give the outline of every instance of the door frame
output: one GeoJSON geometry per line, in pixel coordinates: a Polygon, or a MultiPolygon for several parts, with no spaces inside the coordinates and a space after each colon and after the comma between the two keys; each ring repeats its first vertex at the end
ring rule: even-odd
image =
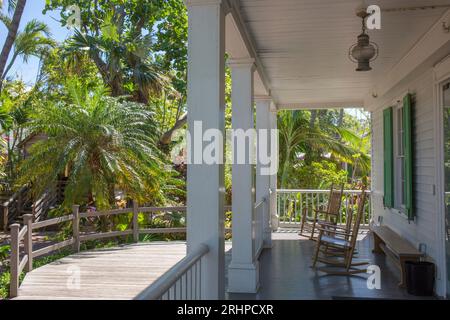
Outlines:
{"type": "Polygon", "coordinates": [[[449,280],[447,276],[447,268],[450,268],[446,261],[446,256],[445,221],[446,215],[445,211],[444,196],[445,188],[444,165],[444,154],[443,150],[444,138],[443,111],[443,85],[450,80],[450,54],[434,66],[434,96],[433,100],[435,108],[435,125],[436,157],[436,180],[435,193],[437,201],[437,205],[438,215],[436,220],[437,244],[438,258],[436,262],[438,266],[437,280],[441,282],[436,284],[437,293],[442,296],[450,296],[449,280]]]}

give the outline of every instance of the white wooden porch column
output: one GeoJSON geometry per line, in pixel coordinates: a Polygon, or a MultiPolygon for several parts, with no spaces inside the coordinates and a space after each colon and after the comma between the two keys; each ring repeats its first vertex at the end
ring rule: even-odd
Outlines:
{"type": "MultiPolygon", "coordinates": [[[[255,202],[254,195],[254,176],[253,165],[246,156],[245,164],[237,163],[237,153],[235,151],[232,168],[232,260],[229,266],[228,273],[228,292],[255,293],[259,285],[259,272],[258,261],[254,261],[253,238],[254,240],[253,227],[254,206],[255,202]]],[[[254,129],[253,87],[254,59],[241,59],[229,61],[232,77],[232,124],[233,130],[245,130],[254,129]]],[[[246,155],[250,150],[250,144],[246,144],[246,155]]],[[[235,146],[234,150],[237,151],[235,146]]]]}
{"type": "Polygon", "coordinates": [[[187,177],[187,231],[188,253],[202,243],[209,246],[209,253],[202,259],[201,274],[201,299],[223,299],[225,294],[224,259],[224,170],[223,163],[206,164],[201,158],[206,143],[202,141],[203,132],[209,129],[219,129],[223,134],[224,130],[224,89],[225,21],[221,0],[187,0],[189,24],[188,33],[188,125],[191,141],[191,147],[188,155],[192,164],[188,164],[187,177]],[[201,132],[194,129],[194,124],[203,126],[201,132]]]}
{"type": "MultiPolygon", "coordinates": [[[[262,163],[259,152],[258,150],[256,172],[256,202],[260,202],[262,199],[266,199],[266,203],[264,207],[264,215],[257,218],[261,219],[263,243],[264,248],[272,248],[272,242],[271,216],[270,211],[270,175],[266,174],[262,170],[263,168],[267,168],[267,165],[262,163]]],[[[258,135],[258,149],[260,145],[260,142],[266,144],[266,150],[261,150],[268,155],[270,151],[270,133],[271,125],[270,121],[272,100],[270,96],[260,96],[255,97],[256,105],[256,127],[258,135]],[[265,139],[265,141],[260,141],[260,138],[265,139]],[[264,138],[262,138],[264,134],[264,138]]]]}
{"type": "MultiPolygon", "coordinates": [[[[277,192],[276,194],[277,186],[277,173],[270,176],[270,190],[271,190],[269,203],[270,213],[271,225],[272,231],[276,231],[279,227],[279,218],[277,210],[278,206],[277,205],[277,192]]],[[[269,118],[270,128],[273,130],[277,130],[277,110],[271,110],[269,118]]],[[[274,149],[276,149],[276,152],[279,153],[278,146],[279,142],[277,139],[277,147],[271,145],[271,152],[274,152],[274,149]]],[[[277,162],[278,162],[279,154],[277,154],[277,162]]],[[[280,165],[277,163],[277,167],[280,165]]]]}

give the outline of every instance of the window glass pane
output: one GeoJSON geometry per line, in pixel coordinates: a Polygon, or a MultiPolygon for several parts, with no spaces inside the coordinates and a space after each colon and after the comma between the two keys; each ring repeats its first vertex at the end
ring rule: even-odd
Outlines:
{"type": "Polygon", "coordinates": [[[403,158],[402,175],[402,205],[405,205],[406,193],[406,187],[405,189],[406,182],[405,173],[406,163],[405,158],[403,158]]]}
{"type": "Polygon", "coordinates": [[[405,193],[404,183],[405,179],[405,170],[404,147],[404,140],[403,107],[399,104],[396,109],[394,122],[395,120],[396,141],[395,152],[396,156],[395,167],[395,207],[400,210],[404,207],[405,193]]]}
{"type": "Polygon", "coordinates": [[[403,108],[399,108],[397,111],[397,138],[398,154],[399,156],[403,156],[404,155],[403,134],[403,108]]]}

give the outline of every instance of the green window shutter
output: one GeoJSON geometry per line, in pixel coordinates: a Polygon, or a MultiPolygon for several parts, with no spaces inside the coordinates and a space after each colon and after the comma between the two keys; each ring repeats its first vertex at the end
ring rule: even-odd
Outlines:
{"type": "Polygon", "coordinates": [[[404,144],[404,159],[405,183],[404,187],[405,207],[407,215],[410,220],[414,219],[413,204],[413,147],[413,135],[412,118],[412,114],[411,95],[407,94],[403,100],[403,112],[404,134],[403,140],[404,144]]]}
{"type": "Polygon", "coordinates": [[[391,107],[383,110],[383,128],[384,150],[384,197],[383,199],[385,207],[390,208],[394,208],[394,173],[393,164],[394,166],[393,158],[394,154],[393,145],[393,108],[391,107]]]}

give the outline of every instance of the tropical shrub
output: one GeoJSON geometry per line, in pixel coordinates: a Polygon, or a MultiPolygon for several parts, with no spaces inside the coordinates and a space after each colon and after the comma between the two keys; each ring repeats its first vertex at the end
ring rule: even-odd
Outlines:
{"type": "Polygon", "coordinates": [[[26,125],[28,132],[44,134],[47,138],[34,144],[30,150],[30,156],[22,162],[19,172],[19,181],[24,184],[31,181],[34,194],[39,195],[55,184],[58,178],[65,172],[68,178],[65,193],[64,206],[69,207],[73,204],[93,204],[100,209],[109,208],[114,205],[114,189],[120,189],[130,198],[136,199],[141,203],[163,203],[166,191],[176,188],[173,184],[173,173],[157,146],[158,130],[153,118],[153,114],[142,104],[128,101],[124,98],[109,97],[105,88],[101,86],[91,89],[81,83],[76,77],[66,83],[65,91],[66,97],[63,101],[46,101],[35,108],[30,115],[30,120],[26,125]]]}

